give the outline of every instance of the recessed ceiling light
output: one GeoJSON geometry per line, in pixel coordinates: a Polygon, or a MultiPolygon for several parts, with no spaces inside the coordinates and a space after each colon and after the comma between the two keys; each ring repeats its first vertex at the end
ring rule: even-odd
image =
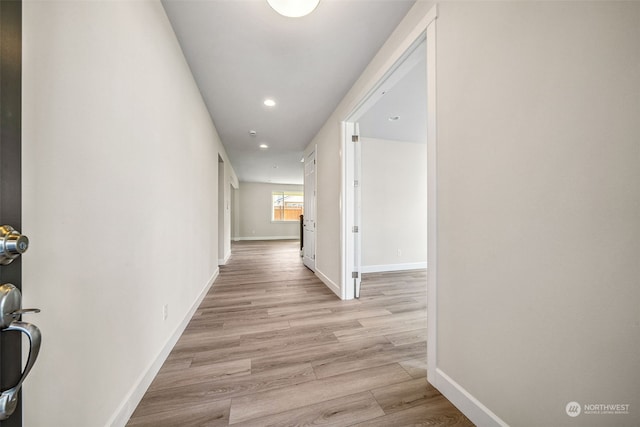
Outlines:
{"type": "Polygon", "coordinates": [[[282,15],[288,17],[301,17],[309,14],[316,8],[319,3],[319,0],[267,0],[268,4],[277,12],[282,15]]]}
{"type": "Polygon", "coordinates": [[[390,121],[396,121],[400,119],[400,116],[392,116],[387,119],[390,121]]]}
{"type": "Polygon", "coordinates": [[[264,104],[265,106],[272,107],[276,105],[276,102],[272,99],[265,99],[264,104]]]}
{"type": "Polygon", "coordinates": [[[262,143],[262,144],[259,145],[259,148],[263,149],[267,149],[269,148],[267,144],[262,143]]]}
{"type": "Polygon", "coordinates": [[[249,133],[251,136],[256,136],[257,134],[258,133],[254,130],[250,130],[249,133]]]}

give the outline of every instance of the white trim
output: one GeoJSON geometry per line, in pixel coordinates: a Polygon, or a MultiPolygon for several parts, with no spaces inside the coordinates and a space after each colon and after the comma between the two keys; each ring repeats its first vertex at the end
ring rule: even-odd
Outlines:
{"type": "Polygon", "coordinates": [[[221,271],[217,267],[215,272],[194,302],[191,307],[173,333],[167,340],[157,356],[134,384],[105,426],[116,427],[124,427],[138,405],[168,356],[186,328],[188,324],[221,271]]]}
{"type": "Polygon", "coordinates": [[[448,399],[476,425],[486,427],[509,427],[509,425],[484,405],[464,388],[441,370],[436,368],[435,375],[431,383],[448,399]]]}
{"type": "MultiPolygon", "coordinates": [[[[437,241],[438,237],[437,230],[437,122],[436,117],[437,107],[436,78],[437,20],[433,19],[428,22],[426,32],[427,54],[427,182],[427,262],[430,267],[427,272],[427,343],[427,378],[433,377],[437,366],[437,241]]],[[[429,11],[429,16],[433,10],[437,14],[436,5],[429,11]]]]}
{"type": "Polygon", "coordinates": [[[427,269],[427,262],[417,262],[415,263],[387,264],[388,265],[370,265],[361,267],[361,272],[364,273],[389,272],[396,271],[405,271],[412,270],[427,269]]]}
{"type": "Polygon", "coordinates": [[[228,251],[225,255],[223,259],[218,259],[218,265],[225,265],[227,261],[228,261],[231,256],[231,251],[228,251]]]}
{"type": "Polygon", "coordinates": [[[250,237],[238,237],[237,236],[236,241],[251,241],[272,240],[299,240],[299,236],[252,236],[250,237]]]}
{"type": "Polygon", "coordinates": [[[320,271],[316,269],[315,273],[316,275],[330,290],[336,294],[339,298],[344,299],[341,295],[341,289],[339,285],[334,282],[328,277],[320,271]]]}
{"type": "Polygon", "coordinates": [[[341,151],[342,155],[341,192],[341,253],[343,257],[340,292],[339,294],[343,300],[349,300],[355,298],[355,292],[353,284],[352,272],[356,271],[354,252],[354,245],[355,243],[352,232],[355,216],[353,207],[355,206],[354,200],[355,194],[354,188],[352,184],[354,180],[354,167],[355,163],[354,158],[354,145],[352,141],[352,137],[357,131],[355,123],[344,120],[341,124],[342,134],[341,151]]]}

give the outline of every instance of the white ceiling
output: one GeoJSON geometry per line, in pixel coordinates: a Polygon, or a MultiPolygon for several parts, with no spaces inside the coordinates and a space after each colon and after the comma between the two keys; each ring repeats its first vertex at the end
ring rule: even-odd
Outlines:
{"type": "Polygon", "coordinates": [[[312,14],[302,18],[285,18],[273,11],[264,0],[163,0],[163,4],[227,152],[240,181],[303,184],[303,166],[300,162],[304,150],[376,53],[413,4],[415,0],[323,0],[312,14]],[[273,98],[278,104],[270,109],[263,105],[264,98],[273,98]],[[265,150],[259,148],[260,143],[268,144],[269,148],[265,150]],[[250,129],[257,132],[255,138],[249,135],[250,129]]]}
{"type": "Polygon", "coordinates": [[[358,119],[360,134],[364,137],[425,144],[427,139],[427,108],[426,45],[422,42],[405,62],[403,67],[399,67],[380,89],[384,94],[358,119]],[[398,117],[398,120],[390,120],[391,117],[398,117]]]}

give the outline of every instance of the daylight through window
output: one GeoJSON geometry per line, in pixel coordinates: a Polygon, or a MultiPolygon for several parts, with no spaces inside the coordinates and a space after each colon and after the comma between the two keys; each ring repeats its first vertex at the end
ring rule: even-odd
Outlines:
{"type": "Polygon", "coordinates": [[[272,194],[272,221],[300,221],[300,215],[303,215],[304,198],[302,192],[274,191],[272,194]]]}

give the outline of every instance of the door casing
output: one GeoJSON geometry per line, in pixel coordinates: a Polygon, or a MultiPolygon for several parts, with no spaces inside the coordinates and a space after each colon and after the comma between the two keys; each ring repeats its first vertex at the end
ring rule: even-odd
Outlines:
{"type": "Polygon", "coordinates": [[[340,297],[346,300],[355,298],[355,288],[352,273],[361,271],[360,265],[361,257],[355,251],[357,243],[353,235],[353,226],[357,224],[359,216],[353,211],[357,203],[357,193],[354,189],[354,172],[358,161],[355,157],[357,153],[352,141],[352,136],[357,130],[356,124],[359,119],[382,95],[384,85],[388,84],[394,73],[404,62],[415,48],[426,40],[427,73],[427,204],[428,255],[427,260],[428,267],[427,276],[427,320],[428,324],[427,335],[427,369],[429,378],[436,378],[437,362],[437,219],[437,184],[436,180],[437,162],[436,103],[436,29],[437,5],[434,5],[407,36],[378,73],[378,78],[373,80],[363,91],[363,95],[349,114],[344,117],[341,127],[342,179],[341,186],[341,272],[340,297]]]}

